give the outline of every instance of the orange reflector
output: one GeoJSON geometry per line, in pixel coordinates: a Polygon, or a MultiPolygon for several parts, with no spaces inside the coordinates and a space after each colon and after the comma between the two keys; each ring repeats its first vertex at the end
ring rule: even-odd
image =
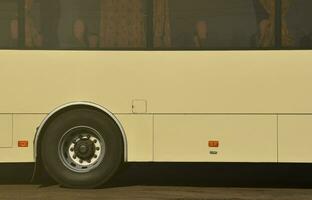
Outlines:
{"type": "Polygon", "coordinates": [[[211,147],[219,147],[219,141],[208,141],[208,146],[211,147]]]}
{"type": "Polygon", "coordinates": [[[18,141],[18,147],[28,147],[28,141],[26,140],[22,140],[18,141]]]}

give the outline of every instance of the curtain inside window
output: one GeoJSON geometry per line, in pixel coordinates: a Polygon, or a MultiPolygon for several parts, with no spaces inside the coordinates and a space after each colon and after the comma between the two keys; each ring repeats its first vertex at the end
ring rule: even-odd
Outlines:
{"type": "Polygon", "coordinates": [[[153,19],[154,27],[154,47],[157,48],[162,48],[171,47],[171,36],[170,23],[169,8],[169,4],[168,0],[154,0],[154,15],[153,19]]]}
{"type": "Polygon", "coordinates": [[[290,36],[286,19],[286,17],[288,13],[289,8],[292,0],[283,0],[282,3],[282,46],[284,47],[288,47],[292,46],[294,41],[292,37],[290,36]]]}
{"type": "Polygon", "coordinates": [[[27,48],[40,47],[42,44],[42,38],[40,35],[38,30],[35,26],[35,25],[32,14],[31,13],[33,5],[33,0],[26,0],[25,3],[25,45],[27,48]]]}
{"type": "Polygon", "coordinates": [[[25,46],[28,48],[50,48],[55,49],[53,48],[58,48],[58,33],[57,33],[60,16],[60,5],[59,0],[52,0],[54,1],[46,0],[26,0],[25,3],[25,46]]]}
{"type": "Polygon", "coordinates": [[[138,48],[145,47],[146,43],[146,28],[144,8],[144,0],[102,0],[101,3],[100,35],[100,47],[105,48],[125,48],[129,47],[134,48],[138,48]]]}
{"type": "Polygon", "coordinates": [[[271,0],[259,0],[263,7],[266,11],[268,14],[268,19],[264,19],[260,22],[259,26],[260,30],[259,46],[263,48],[266,48],[273,47],[275,43],[275,1],[271,0]]]}
{"type": "MultiPolygon", "coordinates": [[[[271,47],[274,45],[275,37],[275,1],[271,0],[259,0],[268,14],[269,14],[269,18],[266,20],[269,20],[270,24],[270,28],[266,30],[266,32],[261,42],[261,47],[271,47]]],[[[291,46],[293,42],[293,40],[290,35],[288,29],[286,18],[289,8],[291,4],[291,0],[282,0],[282,31],[282,46],[285,47],[291,46]]]]}

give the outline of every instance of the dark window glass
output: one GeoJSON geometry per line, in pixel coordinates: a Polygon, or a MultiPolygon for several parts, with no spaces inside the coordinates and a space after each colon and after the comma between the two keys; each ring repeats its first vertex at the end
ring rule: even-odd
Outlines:
{"type": "Polygon", "coordinates": [[[312,5],[312,0],[283,0],[279,1],[271,0],[23,0],[19,1],[9,0],[0,0],[0,49],[16,48],[23,46],[28,49],[144,49],[152,47],[156,49],[261,49],[280,48],[280,41],[276,44],[276,39],[281,39],[282,48],[307,49],[312,49],[312,23],[308,23],[312,16],[311,11],[312,5]],[[23,21],[19,22],[18,11],[23,7],[18,7],[17,2],[25,3],[23,21]],[[276,9],[276,2],[281,2],[281,13],[275,13],[276,9]],[[276,19],[281,19],[281,23],[276,23],[276,19]],[[19,34],[25,36],[25,38],[19,38],[19,34]],[[274,30],[276,25],[278,31],[274,30]],[[22,40],[26,43],[21,44],[22,40]],[[152,13],[150,8],[154,9],[152,13]]]}
{"type": "Polygon", "coordinates": [[[18,9],[18,6],[16,2],[17,1],[7,0],[0,0],[0,48],[10,49],[19,47],[18,46],[18,17],[17,13],[18,9]]]}
{"type": "Polygon", "coordinates": [[[242,49],[265,48],[270,48],[274,47],[275,41],[274,25],[275,17],[275,1],[257,0],[176,0],[154,0],[154,45],[156,48],[201,49],[242,49]]]}
{"type": "Polygon", "coordinates": [[[296,48],[307,49],[312,48],[312,24],[310,20],[312,19],[312,0],[282,0],[282,44],[284,48],[296,48]]]}
{"type": "Polygon", "coordinates": [[[144,48],[146,45],[146,9],[145,0],[54,0],[26,0],[25,32],[25,45],[27,48],[60,49],[91,49],[114,48],[144,48]]]}

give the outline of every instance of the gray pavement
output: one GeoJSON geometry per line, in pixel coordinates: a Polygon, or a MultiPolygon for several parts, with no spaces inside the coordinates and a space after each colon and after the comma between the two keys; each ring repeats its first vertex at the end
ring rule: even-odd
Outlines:
{"type": "Polygon", "coordinates": [[[312,165],[282,165],[262,164],[258,165],[244,164],[153,164],[147,164],[133,164],[121,172],[109,183],[97,189],[87,190],[62,188],[46,176],[41,177],[34,183],[29,183],[31,176],[32,168],[32,164],[15,165],[0,165],[0,200],[54,200],[59,199],[70,200],[117,199],[134,200],[138,199],[173,200],[283,200],[299,200],[312,199],[312,165]]]}
{"type": "Polygon", "coordinates": [[[312,199],[312,190],[308,189],[262,189],[252,188],[254,189],[246,188],[217,188],[195,187],[157,186],[133,186],[110,188],[91,190],[74,190],[61,188],[57,186],[53,186],[42,188],[35,185],[18,185],[10,186],[4,185],[0,187],[0,200],[57,200],[61,199],[66,200],[80,200],[84,199],[89,200],[107,199],[112,200],[118,199],[143,200],[223,200],[287,200],[312,199]]]}

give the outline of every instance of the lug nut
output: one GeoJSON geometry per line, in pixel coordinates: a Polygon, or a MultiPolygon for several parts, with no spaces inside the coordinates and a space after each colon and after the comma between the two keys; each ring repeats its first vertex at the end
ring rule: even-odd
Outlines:
{"type": "Polygon", "coordinates": [[[83,163],[83,159],[82,161],[80,158],[79,163],[83,163]]]}
{"type": "Polygon", "coordinates": [[[73,158],[76,159],[78,157],[75,155],[73,155],[73,158]]]}
{"type": "Polygon", "coordinates": [[[101,149],[98,147],[96,147],[96,150],[99,151],[101,149]]]}
{"type": "Polygon", "coordinates": [[[92,141],[95,143],[97,143],[97,140],[95,139],[92,141]]]}
{"type": "Polygon", "coordinates": [[[97,158],[97,155],[96,154],[92,157],[97,158]]]}
{"type": "Polygon", "coordinates": [[[70,151],[73,152],[74,150],[73,146],[72,148],[71,146],[70,151]]]}

